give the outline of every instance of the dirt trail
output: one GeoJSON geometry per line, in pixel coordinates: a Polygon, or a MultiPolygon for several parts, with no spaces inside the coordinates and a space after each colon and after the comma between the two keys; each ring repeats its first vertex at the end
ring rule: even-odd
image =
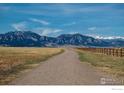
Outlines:
{"type": "Polygon", "coordinates": [[[91,85],[98,84],[96,85],[103,84],[115,84],[118,82],[114,81],[114,82],[112,81],[111,83],[112,77],[111,75],[108,75],[100,71],[94,67],[87,63],[86,62],[82,63],[79,61],[78,54],[74,51],[71,49],[65,49],[65,52],[59,55],[55,56],[48,60],[44,62],[43,62],[37,67],[28,72],[23,74],[18,78],[11,82],[10,84],[17,85],[87,85],[85,84],[91,85]],[[104,81],[109,80],[107,83],[104,81]]]}

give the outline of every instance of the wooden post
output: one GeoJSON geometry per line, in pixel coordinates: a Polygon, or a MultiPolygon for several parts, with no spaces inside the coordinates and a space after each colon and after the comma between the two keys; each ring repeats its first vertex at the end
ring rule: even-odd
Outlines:
{"type": "Polygon", "coordinates": [[[120,50],[120,57],[124,56],[123,55],[122,53],[123,53],[122,47],[120,50]]]}

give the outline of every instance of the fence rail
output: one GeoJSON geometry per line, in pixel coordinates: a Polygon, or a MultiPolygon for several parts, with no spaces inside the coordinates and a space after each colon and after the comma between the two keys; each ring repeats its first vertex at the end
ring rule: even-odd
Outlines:
{"type": "Polygon", "coordinates": [[[124,48],[88,48],[84,47],[86,48],[77,48],[80,50],[88,51],[100,53],[104,54],[109,55],[120,57],[124,57],[124,48]]]}

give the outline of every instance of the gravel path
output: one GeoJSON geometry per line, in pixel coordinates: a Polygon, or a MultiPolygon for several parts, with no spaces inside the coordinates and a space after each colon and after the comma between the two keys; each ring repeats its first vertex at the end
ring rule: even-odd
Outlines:
{"type": "Polygon", "coordinates": [[[112,76],[106,74],[102,72],[101,72],[97,69],[86,62],[81,63],[78,58],[78,54],[72,49],[65,49],[65,52],[59,55],[55,56],[48,60],[44,62],[43,62],[37,67],[28,72],[21,74],[20,77],[11,82],[10,84],[15,85],[88,85],[86,84],[91,85],[107,84],[111,84],[118,83],[116,82],[113,83],[113,80],[111,83],[112,77],[112,76]],[[104,81],[108,80],[107,83],[104,81]]]}

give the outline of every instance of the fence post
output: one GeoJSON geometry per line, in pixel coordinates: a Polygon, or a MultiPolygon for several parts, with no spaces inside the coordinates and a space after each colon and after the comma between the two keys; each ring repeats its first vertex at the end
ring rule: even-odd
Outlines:
{"type": "Polygon", "coordinates": [[[122,56],[123,51],[121,47],[120,52],[120,57],[122,57],[122,56]]]}

